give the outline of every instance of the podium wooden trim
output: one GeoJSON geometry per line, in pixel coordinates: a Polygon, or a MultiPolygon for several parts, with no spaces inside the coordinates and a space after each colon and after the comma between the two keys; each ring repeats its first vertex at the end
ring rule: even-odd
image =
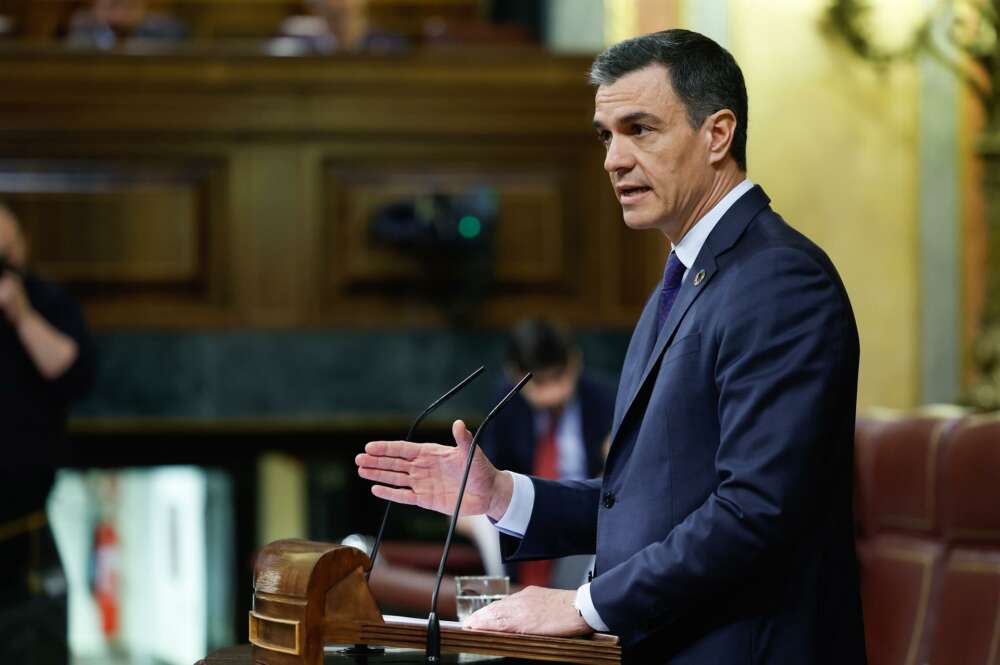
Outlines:
{"type": "MultiPolygon", "coordinates": [[[[372,597],[365,575],[371,564],[369,558],[360,549],[303,540],[281,540],[266,546],[258,555],[255,563],[253,608],[249,615],[253,662],[260,665],[322,665],[324,646],[331,644],[360,644],[423,649],[426,642],[426,625],[385,620],[372,597]]],[[[468,630],[443,626],[441,633],[442,652],[504,656],[543,661],[569,661],[586,665],[613,665],[621,662],[621,648],[617,636],[598,634],[584,638],[564,638],[468,630]]]]}
{"type": "Polygon", "coordinates": [[[301,628],[301,622],[297,620],[280,619],[272,617],[264,617],[251,610],[249,614],[249,640],[252,645],[279,652],[298,656],[302,653],[301,628]],[[294,631],[293,646],[283,646],[273,641],[266,640],[260,636],[260,628],[262,624],[275,626],[288,625],[292,626],[294,631]]]}

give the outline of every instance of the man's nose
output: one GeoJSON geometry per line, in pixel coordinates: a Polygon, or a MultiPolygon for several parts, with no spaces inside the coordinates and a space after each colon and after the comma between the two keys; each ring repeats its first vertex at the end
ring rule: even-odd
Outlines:
{"type": "Polygon", "coordinates": [[[628,148],[627,142],[619,138],[612,138],[609,142],[604,162],[604,168],[610,174],[631,170],[634,164],[631,152],[628,148]]]}

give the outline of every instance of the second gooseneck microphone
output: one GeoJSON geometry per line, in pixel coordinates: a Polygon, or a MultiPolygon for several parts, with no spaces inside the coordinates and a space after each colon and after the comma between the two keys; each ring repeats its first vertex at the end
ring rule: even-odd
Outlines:
{"type": "MultiPolygon", "coordinates": [[[[484,371],[485,366],[481,366],[428,406],[412,423],[404,440],[412,442],[413,434],[423,419],[463,389],[484,371]]],[[[370,555],[370,567],[367,575],[368,579],[374,569],[380,545],[383,538],[389,515],[392,502],[386,501],[382,521],[370,555]]]]}
{"type": "Polygon", "coordinates": [[[452,514],[442,555],[440,560],[431,601],[431,610],[428,618],[425,663],[436,665],[440,662],[441,641],[440,624],[437,614],[438,597],[446,563],[461,508],[464,493],[474,458],[479,438],[493,418],[526,383],[533,377],[529,371],[512,389],[489,413],[478,428],[470,444],[462,479],[458,490],[455,507],[452,514]]]}

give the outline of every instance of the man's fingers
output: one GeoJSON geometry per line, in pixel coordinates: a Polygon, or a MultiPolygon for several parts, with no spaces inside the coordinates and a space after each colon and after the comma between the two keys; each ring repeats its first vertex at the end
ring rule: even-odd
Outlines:
{"type": "Polygon", "coordinates": [[[515,628],[508,620],[505,613],[497,610],[501,609],[493,606],[498,603],[492,603],[469,616],[463,623],[463,627],[474,630],[492,631],[501,632],[516,632],[515,628]]]}
{"type": "Polygon", "coordinates": [[[383,483],[400,487],[408,487],[411,483],[411,477],[404,473],[374,469],[367,467],[362,467],[357,471],[362,478],[376,482],[383,483]]]}
{"type": "Polygon", "coordinates": [[[420,451],[420,444],[404,441],[373,441],[366,444],[364,451],[370,455],[399,458],[409,460],[416,458],[420,451]]]}
{"type": "Polygon", "coordinates": [[[371,489],[372,494],[379,498],[397,503],[412,505],[416,505],[417,501],[417,496],[412,490],[408,489],[393,488],[380,485],[373,485],[371,489]]]}
{"type": "Polygon", "coordinates": [[[409,471],[411,466],[409,460],[394,457],[376,456],[370,455],[366,453],[356,455],[355,462],[358,467],[400,472],[405,472],[409,471]]]}
{"type": "Polygon", "coordinates": [[[573,606],[575,592],[534,587],[530,587],[525,590],[489,605],[470,616],[463,624],[464,627],[475,630],[558,636],[571,636],[584,635],[593,632],[573,606]]]}

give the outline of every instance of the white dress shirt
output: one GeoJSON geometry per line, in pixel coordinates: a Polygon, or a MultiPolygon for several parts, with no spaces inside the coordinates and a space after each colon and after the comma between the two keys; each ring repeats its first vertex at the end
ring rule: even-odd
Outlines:
{"type": "MultiPolygon", "coordinates": [[[[707,238],[723,216],[735,202],[755,185],[749,180],[745,179],[731,190],[686,233],[679,244],[672,246],[672,251],[686,268],[683,280],[686,280],[691,267],[695,262],[707,238]]],[[[513,494],[507,510],[500,520],[493,524],[500,532],[516,537],[522,537],[527,529],[533,508],[535,495],[533,484],[529,477],[521,474],[507,472],[513,477],[513,494]]],[[[578,589],[574,604],[585,620],[596,631],[605,632],[610,629],[600,616],[593,604],[590,593],[590,583],[585,583],[578,589]]]]}

